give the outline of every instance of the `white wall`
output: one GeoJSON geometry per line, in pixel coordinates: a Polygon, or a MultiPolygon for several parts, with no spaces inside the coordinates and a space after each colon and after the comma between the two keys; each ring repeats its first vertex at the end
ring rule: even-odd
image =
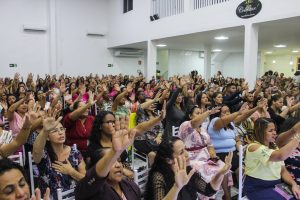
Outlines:
{"type": "Polygon", "coordinates": [[[297,63],[297,55],[285,54],[287,55],[267,55],[265,56],[264,65],[264,70],[267,71],[272,70],[273,72],[277,71],[279,73],[284,73],[285,75],[286,76],[293,77],[296,69],[297,63]],[[290,65],[290,61],[294,62],[292,63],[294,64],[290,65]],[[273,63],[273,60],[277,61],[275,62],[277,63],[273,63]]]}
{"type": "Polygon", "coordinates": [[[160,75],[164,77],[166,80],[168,77],[168,70],[169,62],[168,64],[169,60],[169,50],[158,50],[157,53],[157,60],[158,64],[157,66],[157,70],[160,70],[160,75]]]}
{"type": "Polygon", "coordinates": [[[244,59],[243,60],[244,54],[242,53],[231,53],[223,60],[221,70],[224,77],[238,77],[242,78],[243,77],[243,73],[244,59]]]}
{"type": "MultiPolygon", "coordinates": [[[[247,24],[256,23],[292,17],[300,15],[299,4],[299,0],[262,0],[262,11],[256,16],[249,19],[242,19],[236,16],[236,8],[243,0],[234,0],[221,4],[183,13],[179,15],[164,18],[151,22],[149,18],[150,14],[150,1],[133,1],[133,10],[125,14],[122,13],[122,1],[118,0],[109,0],[109,11],[110,15],[109,22],[109,27],[110,33],[108,46],[113,47],[133,43],[168,37],[206,31],[231,27],[235,27],[247,24]]],[[[193,1],[186,0],[187,4],[193,1]]]]}
{"type": "Polygon", "coordinates": [[[168,76],[170,77],[174,75],[185,75],[190,73],[191,71],[196,70],[198,71],[198,74],[204,75],[204,59],[199,57],[200,56],[199,52],[191,51],[173,50],[169,50],[169,55],[168,66],[169,64],[168,71],[168,76]]]}
{"type": "Polygon", "coordinates": [[[109,73],[107,74],[118,74],[120,73],[128,75],[133,75],[137,76],[138,74],[137,70],[138,71],[139,70],[144,74],[145,61],[145,57],[134,58],[128,57],[114,57],[113,60],[113,67],[111,68],[107,68],[109,69],[109,73]],[[141,61],[141,65],[139,65],[139,61],[141,61]]]}
{"type": "Polygon", "coordinates": [[[8,76],[12,77],[14,73],[19,72],[22,76],[26,76],[30,72],[42,74],[49,72],[48,50],[48,37],[47,33],[33,33],[23,32],[23,24],[36,25],[47,25],[47,0],[41,0],[1,0],[0,3],[0,22],[1,26],[0,37],[0,77],[4,77],[8,76]],[[17,68],[9,68],[10,63],[17,64],[17,68]]]}
{"type": "Polygon", "coordinates": [[[107,49],[108,18],[107,1],[91,0],[65,0],[63,1],[57,0],[57,30],[58,34],[57,38],[58,42],[58,68],[57,73],[64,73],[72,75],[83,75],[93,73],[107,74],[110,73],[110,68],[107,68],[107,64],[112,63],[112,58],[110,53],[107,49]],[[104,38],[87,37],[86,34],[88,31],[92,31],[106,34],[104,38]]]}
{"type": "Polygon", "coordinates": [[[107,48],[108,21],[109,15],[107,7],[107,0],[31,0],[0,0],[0,22],[1,26],[0,37],[0,76],[12,76],[16,72],[20,72],[24,77],[30,72],[37,74],[41,74],[50,73],[50,28],[49,17],[51,13],[55,13],[56,21],[56,45],[57,67],[52,72],[57,74],[64,73],[70,75],[83,75],[92,73],[107,74],[111,74],[111,69],[107,68],[107,64],[113,63],[113,58],[107,48]],[[22,32],[23,24],[39,26],[44,25],[49,29],[44,33],[34,33],[22,32]],[[107,34],[103,38],[87,37],[86,35],[87,31],[107,34]],[[51,11],[49,1],[55,1],[55,6],[56,10],[51,11]],[[10,63],[18,64],[18,68],[9,68],[10,63]]]}

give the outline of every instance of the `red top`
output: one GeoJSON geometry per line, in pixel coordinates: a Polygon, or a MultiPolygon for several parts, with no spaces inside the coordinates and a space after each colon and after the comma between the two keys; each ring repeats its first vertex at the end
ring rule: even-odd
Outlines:
{"type": "Polygon", "coordinates": [[[93,116],[87,116],[87,117],[84,123],[82,123],[80,119],[73,121],[70,118],[70,116],[71,112],[64,117],[63,123],[66,130],[66,135],[67,141],[66,139],[66,144],[72,146],[73,144],[77,144],[77,146],[78,150],[82,152],[82,153],[87,151],[87,142],[89,137],[92,130],[92,129],[94,118],[93,116]]]}

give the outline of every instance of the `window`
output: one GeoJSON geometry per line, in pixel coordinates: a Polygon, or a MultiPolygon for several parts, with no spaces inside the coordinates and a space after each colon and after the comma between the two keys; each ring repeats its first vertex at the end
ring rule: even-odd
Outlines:
{"type": "Polygon", "coordinates": [[[133,0],[123,0],[123,13],[127,13],[129,11],[133,10],[133,0]]]}

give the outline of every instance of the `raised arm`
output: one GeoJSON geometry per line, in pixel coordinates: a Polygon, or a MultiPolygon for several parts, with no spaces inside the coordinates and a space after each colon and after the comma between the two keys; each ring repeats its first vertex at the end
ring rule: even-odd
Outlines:
{"type": "Polygon", "coordinates": [[[209,110],[198,116],[191,120],[191,124],[193,128],[197,128],[204,122],[206,118],[210,116],[210,115],[215,113],[220,112],[220,107],[216,107],[211,110],[209,110]]]}
{"type": "Polygon", "coordinates": [[[32,125],[28,115],[25,116],[25,121],[21,129],[19,134],[17,135],[15,139],[13,139],[11,143],[1,145],[0,148],[0,155],[4,157],[7,157],[11,155],[15,152],[24,144],[25,144],[31,131],[30,132],[32,125]]]}
{"type": "Polygon", "coordinates": [[[300,130],[300,122],[299,122],[292,127],[292,128],[287,131],[283,132],[284,133],[279,134],[276,140],[276,144],[280,147],[282,147],[288,143],[295,134],[297,130],[300,130]]]}
{"type": "Polygon", "coordinates": [[[166,114],[166,102],[164,102],[162,110],[160,116],[150,119],[149,121],[145,121],[139,124],[135,127],[136,131],[137,136],[138,135],[141,135],[145,133],[145,132],[149,130],[154,126],[164,119],[166,114]]]}
{"type": "Polygon", "coordinates": [[[79,107],[71,113],[70,114],[69,116],[72,121],[76,121],[85,111],[95,104],[96,101],[94,100],[94,96],[92,92],[90,90],[89,92],[89,96],[88,103],[87,103],[83,106],[79,107]]]}
{"type": "Polygon", "coordinates": [[[41,160],[42,158],[43,152],[46,142],[46,141],[51,130],[53,130],[58,124],[62,118],[63,117],[59,117],[56,121],[54,117],[48,117],[43,120],[43,128],[41,132],[38,135],[33,145],[33,158],[34,162],[38,164],[41,160]]]}
{"type": "Polygon", "coordinates": [[[121,99],[126,97],[133,89],[132,87],[132,83],[128,83],[128,84],[126,88],[122,93],[118,94],[118,95],[115,99],[112,106],[112,112],[115,112],[116,111],[120,101],[121,101],[121,99]]]}
{"type": "Polygon", "coordinates": [[[283,161],[288,158],[291,154],[292,151],[298,147],[300,139],[300,137],[299,132],[297,135],[296,133],[288,143],[278,150],[273,151],[269,159],[271,161],[283,161]]]}
{"type": "Polygon", "coordinates": [[[12,121],[13,119],[14,113],[20,105],[24,103],[25,99],[23,98],[21,99],[10,106],[8,110],[7,115],[8,121],[12,121]]]}
{"type": "Polygon", "coordinates": [[[219,130],[223,128],[229,124],[229,123],[234,121],[234,120],[239,114],[239,112],[234,112],[234,113],[224,116],[218,119],[215,123],[213,128],[215,129],[213,130],[219,130]]]}

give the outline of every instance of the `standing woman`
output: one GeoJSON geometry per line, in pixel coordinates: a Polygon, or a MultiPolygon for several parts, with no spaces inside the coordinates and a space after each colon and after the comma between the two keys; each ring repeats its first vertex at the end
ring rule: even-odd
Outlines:
{"type": "Polygon", "coordinates": [[[172,136],[172,126],[179,127],[184,120],[185,118],[185,111],[183,107],[182,102],[183,97],[181,93],[182,91],[183,86],[187,83],[186,82],[184,79],[185,78],[181,78],[178,85],[176,90],[174,91],[173,92],[170,98],[167,103],[166,108],[166,114],[167,112],[165,123],[165,132],[163,136],[163,138],[167,138],[172,136]]]}
{"type": "Polygon", "coordinates": [[[300,123],[298,123],[285,133],[281,133],[293,135],[292,139],[285,145],[279,149],[275,142],[277,136],[276,131],[276,126],[273,120],[266,118],[260,118],[255,121],[254,130],[254,141],[250,144],[247,147],[245,158],[245,171],[246,177],[244,183],[243,191],[249,200],[264,199],[271,199],[282,200],[286,199],[274,190],[275,185],[283,182],[289,185],[296,199],[300,199],[300,190],[298,185],[292,178],[285,166],[283,161],[289,157],[292,151],[298,147],[300,139],[300,123]]]}
{"type": "MultiPolygon", "coordinates": [[[[56,120],[52,117],[48,117],[43,120],[43,128],[37,137],[34,143],[33,148],[33,160],[37,165],[40,173],[39,180],[39,185],[43,193],[48,186],[51,191],[53,199],[57,199],[57,189],[61,187],[63,191],[71,189],[76,187],[76,182],[83,178],[86,172],[85,167],[85,163],[81,154],[76,148],[65,145],[66,136],[65,129],[59,121],[61,120],[61,117],[56,120]]],[[[55,117],[55,111],[53,115],[55,117]]]]}

